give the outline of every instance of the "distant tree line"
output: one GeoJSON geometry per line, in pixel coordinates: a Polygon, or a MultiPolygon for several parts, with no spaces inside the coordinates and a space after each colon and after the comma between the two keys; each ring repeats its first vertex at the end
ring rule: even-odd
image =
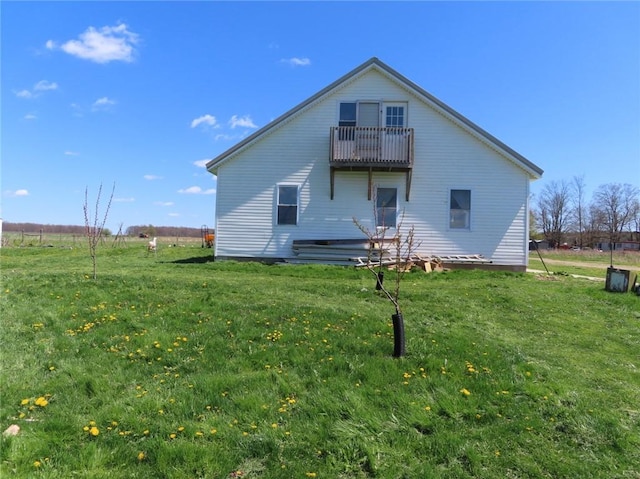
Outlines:
{"type": "MultiPolygon", "coordinates": [[[[105,227],[102,231],[103,236],[111,236],[119,233],[130,237],[144,235],[151,237],[155,236],[160,237],[201,237],[201,228],[183,227],[155,226],[151,225],[138,225],[128,227],[124,230],[114,232],[105,227]]],[[[41,231],[45,233],[84,235],[86,234],[86,227],[78,225],[58,225],[31,223],[9,222],[5,221],[3,224],[3,230],[9,232],[14,232],[37,233],[41,231]]],[[[210,229],[210,234],[214,231],[210,229]]]]}
{"type": "Polygon", "coordinates": [[[532,214],[533,226],[531,230],[532,239],[546,239],[551,247],[557,247],[566,243],[581,248],[595,248],[600,244],[616,245],[625,242],[640,242],[640,188],[630,184],[613,183],[600,185],[594,192],[590,201],[585,198],[586,185],[583,176],[576,176],[570,181],[553,181],[545,185],[539,196],[535,199],[532,214]]]}

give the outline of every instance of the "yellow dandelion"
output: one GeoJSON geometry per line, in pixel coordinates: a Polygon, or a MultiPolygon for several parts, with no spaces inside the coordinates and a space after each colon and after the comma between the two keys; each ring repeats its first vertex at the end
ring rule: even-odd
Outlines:
{"type": "Polygon", "coordinates": [[[95,426],[93,426],[89,428],[89,433],[90,435],[95,437],[99,435],[99,429],[95,426]]]}
{"type": "Polygon", "coordinates": [[[431,407],[429,406],[427,406],[423,409],[425,409],[425,411],[431,411],[431,407]]]}
{"type": "Polygon", "coordinates": [[[170,439],[174,439],[176,438],[176,434],[175,433],[171,433],[169,436],[170,439]]]}
{"type": "Polygon", "coordinates": [[[20,404],[22,405],[20,406],[23,406],[29,404],[30,400],[31,399],[23,399],[20,404]]]}
{"type": "Polygon", "coordinates": [[[40,461],[36,460],[37,461],[34,461],[33,465],[36,469],[37,468],[41,467],[42,463],[40,461]]]}
{"type": "Polygon", "coordinates": [[[44,407],[48,405],[48,401],[43,397],[38,397],[35,401],[35,405],[42,407],[44,407]]]}
{"type": "Polygon", "coordinates": [[[464,388],[460,390],[460,394],[461,392],[464,396],[468,396],[472,394],[471,393],[468,389],[464,388]]]}
{"type": "Polygon", "coordinates": [[[210,434],[214,435],[217,434],[217,429],[213,428],[210,430],[210,434]]]}
{"type": "Polygon", "coordinates": [[[145,453],[143,452],[139,452],[137,456],[138,461],[143,461],[146,457],[145,453]]]}

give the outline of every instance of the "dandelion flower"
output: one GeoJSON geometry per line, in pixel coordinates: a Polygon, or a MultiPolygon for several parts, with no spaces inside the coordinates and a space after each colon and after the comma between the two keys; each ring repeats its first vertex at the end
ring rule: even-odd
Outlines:
{"type": "Polygon", "coordinates": [[[28,399],[23,399],[20,404],[22,405],[20,406],[23,406],[29,404],[30,400],[28,399]]]}
{"type": "Polygon", "coordinates": [[[99,435],[99,429],[95,426],[93,426],[89,428],[89,433],[90,435],[95,437],[99,435]]]}
{"type": "Polygon", "coordinates": [[[146,457],[145,453],[143,452],[139,452],[137,456],[138,461],[143,461],[146,457]]]}
{"type": "Polygon", "coordinates": [[[460,394],[461,392],[464,396],[468,396],[472,394],[471,393],[468,389],[464,388],[460,390],[460,394]]]}
{"type": "Polygon", "coordinates": [[[42,407],[44,407],[48,405],[48,401],[43,397],[38,397],[35,402],[35,405],[42,407]]]}
{"type": "Polygon", "coordinates": [[[37,468],[41,467],[42,463],[40,461],[36,460],[37,461],[34,461],[33,465],[36,469],[37,468]]]}

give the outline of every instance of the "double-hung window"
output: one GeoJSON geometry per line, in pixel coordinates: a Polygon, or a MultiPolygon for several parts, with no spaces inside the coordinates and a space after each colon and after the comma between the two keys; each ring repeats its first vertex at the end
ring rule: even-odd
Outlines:
{"type": "Polygon", "coordinates": [[[396,227],[397,207],[397,188],[388,188],[378,187],[376,190],[376,227],[396,227]]]}
{"type": "Polygon", "coordinates": [[[299,185],[291,185],[282,184],[278,185],[277,198],[277,225],[296,225],[298,221],[299,197],[299,185]]]}
{"type": "Polygon", "coordinates": [[[450,192],[450,221],[449,225],[451,229],[470,229],[471,197],[471,190],[453,189],[450,192]]]}

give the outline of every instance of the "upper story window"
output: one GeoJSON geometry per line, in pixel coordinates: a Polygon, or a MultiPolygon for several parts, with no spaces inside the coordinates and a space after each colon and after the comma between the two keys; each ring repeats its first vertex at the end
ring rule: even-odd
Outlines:
{"type": "Polygon", "coordinates": [[[277,225],[296,225],[298,221],[299,197],[299,185],[286,185],[282,184],[278,185],[277,200],[277,225]]]}
{"type": "Polygon", "coordinates": [[[386,188],[378,187],[376,190],[376,227],[396,227],[397,207],[397,188],[386,188]]]}
{"type": "Polygon", "coordinates": [[[385,105],[385,127],[396,127],[401,128],[405,127],[405,107],[402,105],[385,105]]]}
{"type": "Polygon", "coordinates": [[[344,102],[340,104],[339,117],[339,121],[338,126],[350,126],[355,127],[357,123],[357,102],[344,102]]]}
{"type": "Polygon", "coordinates": [[[464,190],[452,189],[450,192],[450,229],[470,229],[471,194],[471,190],[464,190]]]}

